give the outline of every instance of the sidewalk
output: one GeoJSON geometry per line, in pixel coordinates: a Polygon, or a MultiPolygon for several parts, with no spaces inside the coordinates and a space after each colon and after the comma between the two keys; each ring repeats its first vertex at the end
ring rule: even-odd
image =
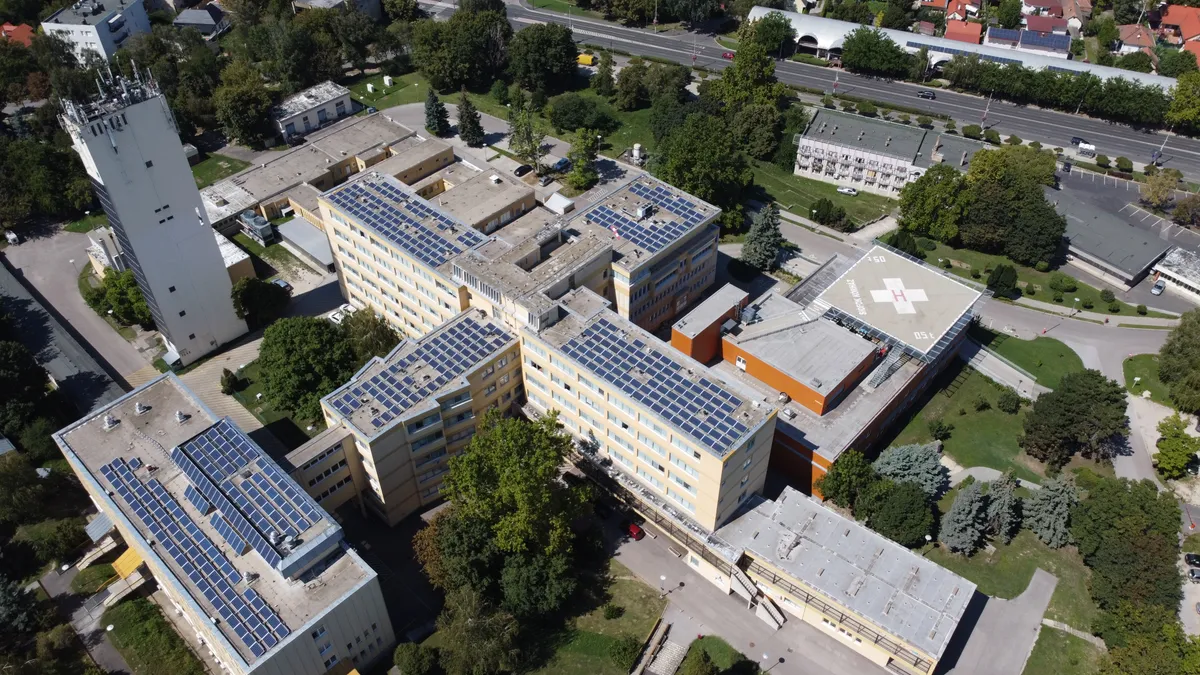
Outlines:
{"type": "Polygon", "coordinates": [[[1179,318],[1159,318],[1140,316],[1128,316],[1094,312],[1085,310],[1075,311],[1068,306],[1021,297],[1016,300],[1014,304],[1020,305],[1067,317],[1087,320],[1113,326],[1122,325],[1173,327],[1179,325],[1179,318]]]}
{"type": "Polygon", "coordinates": [[[958,352],[959,357],[978,371],[994,381],[1017,391],[1025,399],[1036,399],[1042,394],[1050,391],[1050,389],[1037,383],[1031,374],[1020,369],[1010,362],[987,349],[973,339],[967,338],[958,352]]]}
{"type": "Polygon", "coordinates": [[[56,604],[63,615],[69,617],[69,621],[93,660],[106,673],[126,674],[131,672],[130,667],[110,641],[106,632],[100,624],[103,608],[73,593],[70,587],[71,581],[80,571],[72,565],[65,573],[59,573],[57,568],[44,575],[40,581],[43,588],[56,604]]]}

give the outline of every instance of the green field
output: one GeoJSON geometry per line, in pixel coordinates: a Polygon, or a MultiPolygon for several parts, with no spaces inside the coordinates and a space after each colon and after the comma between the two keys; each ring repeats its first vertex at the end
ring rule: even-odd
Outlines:
{"type": "Polygon", "coordinates": [[[1149,391],[1151,400],[1170,407],[1174,407],[1167,387],[1158,377],[1158,362],[1159,358],[1157,354],[1143,354],[1127,358],[1123,364],[1123,371],[1127,389],[1136,396],[1141,396],[1144,391],[1149,391]],[[1140,378],[1135,386],[1134,382],[1135,378],[1140,378]]]}
{"type": "Polygon", "coordinates": [[[859,227],[884,215],[898,207],[898,201],[862,191],[856,197],[837,193],[837,185],[796,175],[771,163],[751,160],[751,167],[754,173],[754,182],[763,188],[769,197],[780,204],[781,208],[802,217],[811,218],[812,205],[821,198],[825,198],[844,208],[852,221],[859,227]]]}
{"type": "Polygon", "coordinates": [[[950,553],[941,547],[934,547],[927,552],[926,557],[977,584],[979,591],[987,595],[1007,599],[1015,598],[1026,589],[1037,567],[1057,576],[1058,581],[1045,616],[1084,631],[1090,631],[1099,611],[1092,600],[1088,587],[1089,572],[1078,553],[1073,547],[1052,549],[1043,544],[1030,531],[1022,529],[1008,545],[993,541],[995,552],[982,550],[970,557],[950,553]]]}
{"type": "Polygon", "coordinates": [[[84,233],[89,232],[99,227],[106,226],[108,223],[106,215],[101,209],[96,211],[79,219],[66,224],[64,228],[67,231],[77,233],[84,233]]]}
{"type": "Polygon", "coordinates": [[[389,88],[384,86],[382,73],[372,75],[359,76],[343,83],[352,92],[352,98],[365,107],[374,107],[379,110],[406,104],[423,102],[427,95],[427,82],[418,72],[393,77],[393,86],[389,88]],[[367,92],[367,84],[375,85],[375,92],[367,92]]]}
{"type": "Polygon", "coordinates": [[[234,235],[233,240],[251,255],[257,276],[266,279],[282,274],[287,275],[293,275],[309,268],[289,251],[280,244],[276,243],[263,247],[240,231],[234,235]]]}
{"type": "Polygon", "coordinates": [[[1037,383],[1052,389],[1057,388],[1062,377],[1067,374],[1084,370],[1084,366],[1080,357],[1069,347],[1060,341],[1051,338],[1039,336],[1032,340],[1018,339],[977,326],[971,329],[970,336],[1036,377],[1037,383]]]}
{"type": "Polygon", "coordinates": [[[105,610],[100,624],[114,626],[108,633],[113,645],[129,665],[133,675],[155,675],[163,673],[174,675],[205,675],[206,671],[203,665],[189,649],[162,614],[158,606],[143,597],[136,597],[119,603],[105,610]]]}
{"type": "Polygon", "coordinates": [[[209,154],[205,159],[192,166],[192,170],[197,187],[201,189],[213,184],[222,179],[241,171],[249,166],[249,162],[218,154],[209,154]]]}
{"type": "Polygon", "coordinates": [[[1104,653],[1098,647],[1082,639],[1060,630],[1043,625],[1040,630],[1038,639],[1023,671],[1023,675],[1092,675],[1099,672],[1100,660],[1104,653]]]}
{"type": "Polygon", "coordinates": [[[258,400],[256,395],[263,392],[260,369],[257,360],[248,364],[239,373],[248,383],[242,390],[235,393],[234,397],[240,403],[278,438],[280,442],[290,449],[295,449],[325,429],[323,420],[308,421],[294,418],[290,411],[277,408],[265,399],[258,400]],[[311,431],[306,430],[309,424],[314,425],[311,431]]]}
{"type": "Polygon", "coordinates": [[[532,6],[536,8],[566,14],[573,16],[581,16],[596,19],[603,19],[603,14],[590,10],[584,10],[579,8],[575,3],[568,0],[531,0],[532,6]]]}

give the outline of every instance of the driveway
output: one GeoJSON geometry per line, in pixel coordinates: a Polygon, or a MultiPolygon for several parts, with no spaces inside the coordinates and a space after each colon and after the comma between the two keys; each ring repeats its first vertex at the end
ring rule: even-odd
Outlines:
{"type": "Polygon", "coordinates": [[[85,303],[78,289],[78,278],[83,266],[89,264],[85,250],[90,244],[89,235],[58,230],[43,237],[32,238],[17,246],[9,246],[4,253],[17,275],[23,277],[42,297],[94,350],[109,365],[109,370],[123,378],[148,364],[133,345],[125,340],[85,303]]]}
{"type": "MultiPolygon", "coordinates": [[[[1028,586],[1022,594],[1010,600],[987,598],[973,629],[968,633],[959,632],[952,640],[947,655],[940,664],[940,670],[948,675],[1020,675],[1035,644],[1042,621],[1058,579],[1049,573],[1037,568],[1028,586]],[[961,645],[961,651],[955,652],[961,645]]],[[[967,613],[972,612],[973,602],[967,613]]]]}
{"type": "Polygon", "coordinates": [[[99,622],[104,609],[87,599],[74,594],[70,588],[70,583],[80,570],[72,566],[65,572],[61,573],[57,570],[51,570],[40,581],[43,588],[55,603],[62,615],[70,617],[70,623],[92,658],[103,671],[115,675],[131,673],[130,667],[112,644],[99,622]]]}

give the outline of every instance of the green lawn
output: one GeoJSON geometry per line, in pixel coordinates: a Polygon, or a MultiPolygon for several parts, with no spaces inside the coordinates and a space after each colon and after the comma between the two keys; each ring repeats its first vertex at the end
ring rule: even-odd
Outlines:
{"type": "Polygon", "coordinates": [[[233,236],[234,241],[251,255],[258,276],[265,279],[281,274],[294,274],[309,268],[278,242],[264,247],[260,245],[244,233],[240,232],[233,236]]]}
{"type": "Polygon", "coordinates": [[[209,154],[205,159],[192,166],[192,170],[197,188],[202,189],[224,178],[239,172],[248,167],[250,162],[218,154],[209,154]]]}
{"type": "Polygon", "coordinates": [[[532,5],[536,8],[567,14],[568,13],[572,16],[582,16],[601,20],[604,18],[602,14],[591,10],[584,10],[579,8],[575,3],[568,0],[531,0],[532,5]]]}
{"type": "Polygon", "coordinates": [[[91,595],[97,592],[112,579],[115,577],[116,573],[112,565],[106,563],[92,565],[79,572],[71,583],[72,592],[82,595],[91,595]]]}
{"type": "Polygon", "coordinates": [[[1090,631],[1099,611],[1093,602],[1088,587],[1089,572],[1074,547],[1052,549],[1044,545],[1029,530],[1021,530],[1010,544],[996,543],[994,553],[982,550],[969,558],[948,552],[940,547],[929,549],[926,557],[977,584],[979,591],[987,595],[1007,599],[1014,598],[1025,590],[1037,567],[1057,576],[1058,581],[1045,616],[1053,620],[1061,621],[1079,630],[1090,631]]]}
{"type": "Polygon", "coordinates": [[[245,366],[239,373],[247,383],[246,387],[234,394],[234,398],[261,422],[290,450],[298,447],[325,429],[323,420],[308,421],[295,418],[290,411],[277,408],[265,400],[258,400],[256,395],[263,392],[260,369],[256,360],[245,366]],[[314,427],[310,432],[306,427],[310,424],[314,427]]]}
{"type": "Polygon", "coordinates": [[[1065,632],[1043,625],[1040,630],[1038,639],[1023,671],[1023,675],[1092,675],[1098,672],[1103,652],[1093,644],[1065,632]]]}
{"type": "Polygon", "coordinates": [[[1127,358],[1122,365],[1127,388],[1134,395],[1141,396],[1144,391],[1149,391],[1151,400],[1170,407],[1174,407],[1167,387],[1158,377],[1158,362],[1159,358],[1157,354],[1143,354],[1127,358]],[[1140,378],[1135,386],[1134,382],[1135,378],[1140,378]]]}
{"type": "Polygon", "coordinates": [[[1184,538],[1182,545],[1182,551],[1186,553],[1196,553],[1200,554],[1200,534],[1193,534],[1184,538]]]}
{"type": "Polygon", "coordinates": [[[862,191],[856,196],[838,194],[836,185],[796,175],[771,163],[751,160],[755,183],[763,188],[770,198],[778,202],[783,209],[803,217],[810,218],[812,205],[821,198],[826,198],[845,209],[852,221],[859,226],[883,216],[899,206],[896,200],[862,191]]]}
{"type": "Polygon", "coordinates": [[[699,659],[702,652],[706,653],[722,675],[757,675],[762,672],[757,663],[735,649],[719,637],[711,636],[707,636],[694,640],[691,645],[679,672],[687,672],[689,663],[699,659]]]}
{"type": "Polygon", "coordinates": [[[359,76],[342,83],[352,91],[352,97],[362,105],[380,110],[405,104],[423,102],[427,95],[427,82],[418,72],[394,77],[392,87],[388,88],[383,85],[383,73],[371,75],[359,76]],[[367,92],[367,84],[375,85],[375,92],[367,92]]]}
{"type": "Polygon", "coordinates": [[[137,597],[122,602],[106,610],[101,620],[101,625],[112,625],[113,629],[108,633],[114,645],[124,658],[134,675],[152,675],[169,672],[173,675],[205,675],[206,671],[204,667],[164,617],[158,607],[145,598],[137,597]]]}
{"type": "Polygon", "coordinates": [[[67,231],[77,233],[84,233],[89,232],[99,227],[107,226],[108,223],[106,215],[102,210],[99,210],[69,223],[63,228],[67,231]]]}
{"type": "MultiPolygon", "coordinates": [[[[935,264],[941,259],[948,258],[953,261],[965,264],[967,268],[956,265],[948,271],[961,277],[972,279],[972,271],[980,271],[980,282],[986,282],[986,271],[1000,264],[1013,265],[1017,272],[1019,281],[1034,285],[1036,293],[1028,298],[1054,304],[1053,293],[1049,286],[1050,279],[1052,272],[1039,272],[1032,268],[1018,265],[1002,256],[978,252],[973,250],[952,248],[941,243],[937,243],[936,248],[926,254],[926,261],[935,264]]],[[[1076,309],[1085,310],[1084,304],[1090,300],[1094,306],[1086,311],[1117,316],[1140,316],[1133,305],[1119,301],[1120,311],[1115,313],[1108,312],[1107,304],[1100,300],[1100,290],[1077,280],[1077,291],[1070,293],[1064,293],[1061,304],[1068,309],[1073,306],[1075,297],[1080,299],[1076,309]]],[[[1165,314],[1150,311],[1146,316],[1165,318],[1174,318],[1165,314]]],[[[1061,270],[1069,274],[1070,270],[1061,270]]]]}
{"type": "Polygon", "coordinates": [[[980,326],[971,328],[971,336],[981,343],[1035,376],[1038,383],[1052,389],[1057,388],[1062,377],[1067,374],[1084,370],[1084,366],[1080,357],[1069,347],[1060,341],[1046,337],[1037,337],[1033,340],[1025,340],[994,332],[980,326]]]}

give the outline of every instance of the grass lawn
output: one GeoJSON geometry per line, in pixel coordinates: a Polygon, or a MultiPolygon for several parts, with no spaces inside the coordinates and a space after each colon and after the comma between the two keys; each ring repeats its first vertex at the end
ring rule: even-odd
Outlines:
{"type": "MultiPolygon", "coordinates": [[[[89,289],[98,287],[102,282],[94,273],[90,262],[86,262],[82,267],[78,280],[78,287],[82,296],[86,298],[86,293],[89,289]]],[[[137,335],[136,330],[130,326],[124,326],[117,322],[112,316],[105,314],[100,316],[122,337],[128,341],[133,341],[137,335]]]]}
{"type": "Polygon", "coordinates": [[[249,166],[249,162],[218,154],[209,154],[205,159],[192,166],[193,175],[198,189],[202,189],[224,178],[239,172],[249,166]]]}
{"type": "Polygon", "coordinates": [[[981,343],[1035,376],[1038,383],[1052,389],[1057,388],[1062,377],[1067,374],[1084,370],[1084,366],[1079,356],[1070,348],[1060,341],[1046,337],[1037,337],[1033,340],[1025,340],[994,332],[980,326],[976,326],[971,329],[970,335],[981,343]]]}
{"type": "Polygon", "coordinates": [[[1023,671],[1023,675],[1092,675],[1099,671],[1100,660],[1103,655],[1102,650],[1088,642],[1063,631],[1044,626],[1040,630],[1038,639],[1023,671]]]}
{"type": "Polygon", "coordinates": [[[1182,551],[1186,553],[1200,553],[1200,534],[1193,535],[1190,535],[1184,538],[1182,545],[1182,551]]]}
{"type": "Polygon", "coordinates": [[[380,110],[404,104],[423,102],[427,95],[427,82],[420,74],[415,72],[406,75],[393,77],[393,87],[388,88],[383,85],[384,74],[361,75],[342,83],[352,91],[352,97],[362,105],[380,110]],[[375,92],[367,92],[367,84],[374,84],[375,92]]]}
{"type": "Polygon", "coordinates": [[[679,672],[687,672],[689,663],[699,659],[702,652],[706,653],[722,675],[755,675],[762,672],[756,662],[751,660],[718,637],[712,636],[706,636],[693,641],[679,672]]]}
{"type": "Polygon", "coordinates": [[[267,279],[280,274],[294,274],[309,268],[278,242],[264,247],[260,245],[241,231],[232,237],[238,244],[252,256],[254,267],[259,278],[267,279]]]}
{"type": "Polygon", "coordinates": [[[99,227],[107,226],[108,223],[106,215],[101,209],[75,221],[66,224],[64,228],[67,231],[77,233],[84,233],[89,232],[99,227]]]}
{"type": "Polygon", "coordinates": [[[583,16],[603,20],[603,14],[593,11],[580,9],[575,3],[568,0],[531,0],[533,7],[540,9],[558,12],[565,14],[569,13],[573,16],[583,16]]]}
{"type": "Polygon", "coordinates": [[[109,580],[114,578],[116,573],[112,565],[106,563],[92,565],[79,572],[71,583],[71,588],[74,593],[82,595],[91,595],[99,591],[109,580]]]}
{"type": "Polygon", "coordinates": [[[1047,618],[1060,621],[1080,630],[1090,631],[1099,611],[1092,600],[1088,588],[1089,572],[1074,547],[1052,549],[1043,544],[1029,530],[1021,530],[1010,544],[997,544],[993,553],[983,549],[970,558],[951,553],[940,547],[929,549],[926,557],[977,584],[979,591],[990,596],[1008,599],[1018,596],[1025,590],[1036,568],[1042,568],[1058,577],[1058,582],[1046,613],[1047,618]]]}
{"type": "Polygon", "coordinates": [[[734,50],[738,49],[739,40],[729,37],[719,36],[715,39],[719,45],[727,49],[734,50]]]}
{"type": "Polygon", "coordinates": [[[168,672],[174,675],[205,675],[206,671],[204,667],[163,616],[158,606],[141,596],[121,602],[106,610],[101,620],[101,625],[113,624],[113,629],[109,634],[113,644],[125,659],[134,675],[149,675],[168,672]]]}
{"type": "Polygon", "coordinates": [[[1174,408],[1167,386],[1158,378],[1158,362],[1159,358],[1157,354],[1143,354],[1127,358],[1122,365],[1127,388],[1132,393],[1140,397],[1144,391],[1149,391],[1151,400],[1170,407],[1174,408]],[[1134,378],[1141,378],[1135,386],[1134,378]]]}
{"type": "Polygon", "coordinates": [[[750,160],[756,186],[761,186],[770,198],[778,202],[783,209],[803,217],[810,217],[812,205],[821,198],[826,198],[845,209],[852,221],[859,226],[883,216],[899,206],[896,200],[861,191],[857,196],[838,194],[836,185],[796,175],[771,163],[750,160]]]}
{"type": "MultiPolygon", "coordinates": [[[[1050,279],[1052,272],[1039,272],[1033,268],[1017,265],[1003,256],[983,253],[966,249],[955,249],[938,242],[936,248],[926,254],[926,260],[932,264],[937,264],[938,260],[945,258],[968,265],[964,267],[956,265],[948,271],[961,277],[971,279],[971,271],[978,270],[981,275],[980,282],[987,280],[984,269],[990,269],[999,264],[1013,265],[1018,275],[1018,280],[1035,286],[1035,294],[1028,298],[1054,304],[1053,293],[1049,286],[1050,279]]],[[[1141,316],[1136,311],[1136,307],[1117,300],[1121,311],[1114,313],[1108,312],[1108,304],[1101,301],[1099,290],[1077,280],[1078,287],[1075,292],[1063,294],[1062,306],[1071,308],[1075,297],[1080,299],[1077,309],[1085,310],[1084,304],[1090,300],[1094,306],[1089,311],[1102,314],[1112,314],[1116,316],[1141,316]]],[[[1169,315],[1150,311],[1146,316],[1165,318],[1174,318],[1169,315]]],[[[1066,269],[1064,273],[1071,274],[1066,269]]]]}
{"type": "Polygon", "coordinates": [[[276,408],[265,400],[260,401],[255,398],[263,390],[258,362],[254,361],[248,364],[239,372],[248,383],[244,389],[234,394],[235,399],[269,429],[290,450],[298,447],[325,429],[323,420],[307,421],[294,418],[290,411],[276,408]],[[310,423],[313,427],[312,432],[306,429],[310,423]]]}

